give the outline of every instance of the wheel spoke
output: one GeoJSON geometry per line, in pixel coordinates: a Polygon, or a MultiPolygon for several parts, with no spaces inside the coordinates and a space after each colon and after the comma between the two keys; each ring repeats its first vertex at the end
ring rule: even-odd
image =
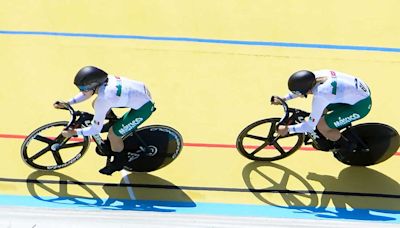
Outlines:
{"type": "Polygon", "coordinates": [[[274,146],[282,155],[286,153],[286,152],[277,142],[277,141],[273,144],[274,146]]]}
{"type": "Polygon", "coordinates": [[[33,162],[31,161],[35,160],[43,155],[47,152],[51,150],[50,147],[51,146],[48,146],[46,147],[31,157],[29,159],[29,161],[33,162]]]}
{"type": "Polygon", "coordinates": [[[276,129],[276,122],[271,122],[271,126],[268,134],[268,138],[273,138],[273,134],[275,133],[276,129]]]}
{"type": "Polygon", "coordinates": [[[59,152],[60,151],[52,151],[53,156],[58,166],[59,165],[60,165],[64,163],[59,152]]]}
{"type": "Polygon", "coordinates": [[[258,140],[262,141],[266,141],[267,139],[267,138],[259,136],[254,135],[250,135],[248,134],[244,137],[246,137],[258,140]]]}
{"type": "Polygon", "coordinates": [[[253,156],[257,153],[263,149],[270,144],[268,143],[270,142],[264,142],[263,144],[254,150],[251,154],[253,156]]]}
{"type": "Polygon", "coordinates": [[[37,140],[48,144],[52,144],[54,141],[55,140],[39,135],[37,135],[33,138],[37,140]]]}
{"type": "MultiPolygon", "coordinates": [[[[52,151],[53,156],[57,164],[57,165],[61,165],[64,164],[64,163],[61,157],[60,152],[59,152],[61,148],[67,148],[69,147],[65,147],[69,144],[65,144],[71,139],[69,138],[64,138],[62,142],[60,144],[60,148],[56,150],[52,151]]],[[[62,139],[62,137],[57,137],[57,141],[58,140],[62,139]]],[[[74,144],[76,143],[72,143],[70,144],[74,144]]]]}

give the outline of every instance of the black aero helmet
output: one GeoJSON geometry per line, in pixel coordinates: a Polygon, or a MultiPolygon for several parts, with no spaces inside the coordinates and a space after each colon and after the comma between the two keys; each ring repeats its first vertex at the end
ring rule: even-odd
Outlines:
{"type": "Polygon", "coordinates": [[[80,89],[78,90],[85,91],[92,90],[94,89],[103,83],[107,81],[107,73],[100,69],[96,67],[92,66],[86,66],[82,68],[81,68],[77,74],[76,75],[74,80],[74,84],[80,89]]]}
{"type": "Polygon", "coordinates": [[[316,78],[313,72],[305,70],[301,70],[296,72],[291,75],[288,81],[288,86],[289,90],[296,94],[307,96],[307,92],[311,89],[313,88],[316,83],[316,78]]]}

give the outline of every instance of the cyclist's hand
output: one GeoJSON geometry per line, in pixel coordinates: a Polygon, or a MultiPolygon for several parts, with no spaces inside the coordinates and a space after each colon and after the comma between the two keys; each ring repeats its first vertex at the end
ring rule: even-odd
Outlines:
{"type": "Polygon", "coordinates": [[[272,96],[270,102],[271,100],[271,104],[276,105],[280,105],[283,103],[279,102],[281,101],[277,99],[277,96],[272,96]]]}
{"type": "Polygon", "coordinates": [[[283,125],[279,125],[281,126],[278,126],[277,133],[281,136],[285,136],[289,133],[288,130],[288,126],[283,125]]]}
{"type": "Polygon", "coordinates": [[[66,107],[67,103],[62,101],[57,101],[53,104],[54,108],[59,109],[66,109],[66,107]]]}
{"type": "Polygon", "coordinates": [[[76,135],[76,131],[74,130],[64,130],[64,132],[63,130],[61,134],[65,137],[68,138],[72,137],[76,135]]]}

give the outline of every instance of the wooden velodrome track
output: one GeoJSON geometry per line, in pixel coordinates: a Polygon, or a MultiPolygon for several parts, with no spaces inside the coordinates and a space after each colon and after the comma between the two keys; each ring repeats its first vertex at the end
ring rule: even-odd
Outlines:
{"type": "MultiPolygon", "coordinates": [[[[251,122],[268,117],[281,117],[281,108],[270,106],[268,100],[271,95],[282,95],[287,92],[286,81],[291,73],[300,69],[333,69],[360,76],[369,84],[373,94],[373,107],[371,113],[360,122],[383,122],[399,130],[398,109],[398,90],[400,66],[400,46],[399,3],[395,0],[380,1],[372,0],[366,4],[361,1],[279,1],[187,1],[183,0],[85,1],[1,1],[0,16],[0,67],[2,74],[0,101],[2,108],[0,127],[0,148],[4,158],[0,160],[0,206],[18,206],[165,211],[177,213],[318,219],[344,219],[400,223],[399,153],[384,163],[366,168],[345,166],[334,159],[330,153],[317,152],[308,147],[283,160],[271,163],[257,163],[243,158],[236,150],[234,145],[238,133],[251,122]],[[96,171],[104,165],[103,158],[96,156],[93,144],[85,157],[70,167],[54,172],[37,172],[23,163],[19,152],[22,141],[31,131],[48,122],[68,119],[68,113],[51,108],[54,100],[71,98],[77,91],[72,82],[76,71],[84,65],[96,65],[111,73],[146,82],[156,102],[157,111],[145,124],[160,123],[170,125],[179,130],[184,138],[185,146],[179,158],[166,168],[150,173],[117,173],[110,177],[101,175],[96,171]]],[[[310,100],[291,101],[293,106],[309,110],[310,100]]],[[[77,105],[77,109],[91,111],[90,102],[77,105]]]]}

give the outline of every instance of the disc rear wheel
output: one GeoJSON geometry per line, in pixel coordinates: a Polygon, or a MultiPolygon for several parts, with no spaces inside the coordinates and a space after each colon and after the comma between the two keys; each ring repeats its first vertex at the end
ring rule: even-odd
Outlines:
{"type": "Polygon", "coordinates": [[[393,128],[387,125],[379,123],[367,123],[363,124],[356,125],[344,131],[342,134],[347,138],[354,142],[358,139],[354,139],[354,134],[366,144],[368,151],[358,150],[354,152],[348,152],[340,151],[334,155],[335,157],[344,164],[356,166],[367,166],[377,164],[382,162],[388,159],[394,155],[398,150],[400,146],[400,137],[398,132],[393,128]]]}
{"type": "Polygon", "coordinates": [[[139,136],[147,145],[147,150],[144,149],[141,143],[135,135],[130,135],[124,139],[124,151],[128,153],[128,164],[123,168],[129,171],[142,172],[150,172],[164,167],[171,163],[180,153],[183,147],[183,141],[182,137],[178,131],[170,127],[162,125],[151,125],[138,129],[136,132],[139,136]]]}

